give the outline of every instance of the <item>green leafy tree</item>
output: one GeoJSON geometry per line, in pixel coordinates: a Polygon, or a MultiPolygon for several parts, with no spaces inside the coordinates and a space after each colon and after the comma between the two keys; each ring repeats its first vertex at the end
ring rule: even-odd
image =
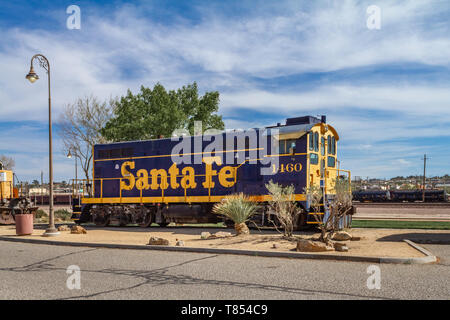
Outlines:
{"type": "Polygon", "coordinates": [[[224,130],[224,124],[221,116],[217,114],[219,106],[219,94],[217,91],[211,92],[206,92],[203,96],[199,96],[197,84],[195,83],[182,87],[181,89],[168,91],[158,82],[152,89],[141,86],[139,94],[133,94],[129,89],[127,94],[115,102],[113,117],[109,120],[101,131],[102,135],[107,139],[111,141],[126,141],[152,139],[157,138],[160,136],[171,137],[175,129],[187,129],[192,135],[194,132],[194,121],[202,121],[202,130],[213,129],[224,130]]]}

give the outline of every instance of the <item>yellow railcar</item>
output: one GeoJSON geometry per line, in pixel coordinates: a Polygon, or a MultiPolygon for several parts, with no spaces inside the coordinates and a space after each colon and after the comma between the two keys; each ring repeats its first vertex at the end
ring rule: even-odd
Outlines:
{"type": "Polygon", "coordinates": [[[37,209],[36,207],[32,207],[30,202],[28,198],[22,196],[19,192],[18,188],[14,188],[14,176],[13,171],[9,170],[5,170],[0,161],[0,224],[14,224],[14,218],[15,214],[28,213],[34,213],[37,209]]]}

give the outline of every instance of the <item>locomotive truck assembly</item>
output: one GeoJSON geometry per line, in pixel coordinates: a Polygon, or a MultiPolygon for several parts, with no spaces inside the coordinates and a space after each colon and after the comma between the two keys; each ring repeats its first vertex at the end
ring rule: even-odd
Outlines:
{"type": "Polygon", "coordinates": [[[351,181],[350,172],[338,168],[337,149],[338,133],[331,125],[327,124],[325,116],[320,119],[310,116],[286,119],[286,124],[258,129],[189,136],[183,135],[172,138],[95,145],[93,153],[93,179],[75,182],[92,191],[88,197],[84,191],[80,199],[81,207],[74,209],[73,219],[78,223],[93,222],[102,227],[112,223],[121,225],[134,224],[146,227],[154,222],[163,227],[170,223],[218,223],[224,219],[212,213],[213,206],[227,195],[241,192],[260,203],[260,213],[253,221],[261,226],[268,225],[273,215],[266,205],[270,197],[265,186],[270,180],[283,185],[293,185],[295,189],[295,200],[302,212],[297,222],[297,228],[316,223],[304,190],[310,186],[320,186],[324,193],[320,215],[329,215],[327,203],[333,198],[333,182],[342,174],[348,175],[347,180],[351,181]]]}
{"type": "Polygon", "coordinates": [[[30,199],[22,195],[19,188],[14,187],[14,173],[10,170],[4,169],[3,165],[0,161],[0,224],[15,224],[15,218],[14,220],[16,214],[34,214],[37,208],[32,206],[30,199]]]}

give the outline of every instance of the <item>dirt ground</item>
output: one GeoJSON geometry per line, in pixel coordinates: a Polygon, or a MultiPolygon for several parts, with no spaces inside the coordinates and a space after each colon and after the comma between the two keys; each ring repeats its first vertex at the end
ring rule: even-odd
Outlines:
{"type": "MultiPolygon", "coordinates": [[[[101,228],[87,226],[87,234],[72,234],[68,231],[62,231],[60,235],[49,239],[41,237],[44,231],[42,227],[36,226],[33,235],[27,236],[21,236],[21,238],[41,239],[48,239],[54,241],[68,241],[92,243],[128,244],[137,245],[146,245],[150,237],[159,237],[169,240],[170,245],[174,246],[177,240],[183,240],[186,247],[221,248],[251,250],[278,251],[293,251],[297,243],[283,239],[276,231],[265,231],[251,230],[252,234],[245,236],[234,236],[234,229],[226,229],[195,227],[177,227],[161,228],[155,227],[144,229],[136,227],[115,227],[101,228]],[[233,237],[205,240],[200,239],[200,234],[205,231],[212,233],[219,231],[231,232],[233,237]],[[275,243],[277,248],[272,248],[275,243]]],[[[335,254],[355,256],[390,257],[420,257],[424,255],[403,241],[413,234],[429,235],[438,234],[450,237],[450,231],[434,230],[361,229],[350,229],[351,235],[361,237],[361,241],[346,241],[349,248],[349,252],[324,252],[320,254],[335,254]]],[[[0,226],[0,236],[8,236],[15,237],[15,226],[0,226]]],[[[300,232],[295,235],[300,238],[308,239],[315,235],[311,232],[300,232]]]]}

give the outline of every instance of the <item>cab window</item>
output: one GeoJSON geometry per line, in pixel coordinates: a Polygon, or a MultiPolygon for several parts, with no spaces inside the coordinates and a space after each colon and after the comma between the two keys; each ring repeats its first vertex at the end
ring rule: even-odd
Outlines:
{"type": "Polygon", "coordinates": [[[323,136],[321,139],[321,154],[324,155],[325,153],[325,139],[323,136]]]}
{"type": "Polygon", "coordinates": [[[315,132],[314,135],[314,151],[317,152],[319,151],[319,147],[318,144],[319,146],[318,140],[319,142],[319,136],[318,132],[315,132]]]}
{"type": "Polygon", "coordinates": [[[310,156],[310,164],[312,164],[317,165],[318,163],[319,158],[317,154],[313,153],[311,153],[310,156]]]}
{"type": "Polygon", "coordinates": [[[331,156],[328,156],[328,167],[333,167],[334,169],[335,165],[335,157],[331,156]]]}
{"type": "Polygon", "coordinates": [[[294,139],[289,139],[287,140],[280,140],[279,145],[279,154],[287,154],[291,152],[291,148],[295,151],[296,144],[296,140],[294,139]]]}
{"type": "Polygon", "coordinates": [[[333,147],[332,154],[335,155],[336,155],[336,139],[333,135],[332,140],[332,149],[333,147]]]}
{"type": "Polygon", "coordinates": [[[327,150],[328,154],[333,154],[332,151],[332,137],[330,134],[327,138],[327,150]]]}
{"type": "Polygon", "coordinates": [[[312,131],[309,135],[309,150],[312,151],[314,150],[314,134],[312,131]]]}

